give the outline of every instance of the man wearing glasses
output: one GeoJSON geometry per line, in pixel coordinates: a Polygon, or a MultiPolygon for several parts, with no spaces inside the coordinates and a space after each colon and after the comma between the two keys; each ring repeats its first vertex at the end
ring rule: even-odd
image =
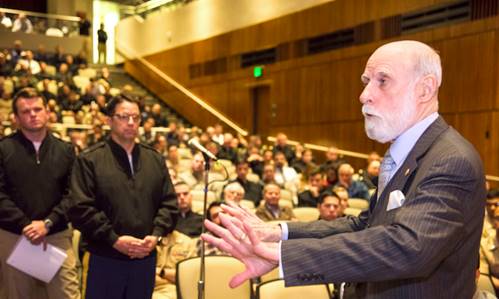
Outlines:
{"type": "Polygon", "coordinates": [[[83,298],[151,298],[154,286],[156,258],[155,248],[159,238],[173,231],[177,218],[176,196],[163,157],[152,148],[135,142],[140,122],[140,109],[136,100],[125,95],[120,95],[111,99],[107,106],[108,121],[111,131],[109,138],[89,148],[78,157],[72,173],[71,186],[73,204],[69,211],[69,217],[74,226],[81,231],[88,244],[88,249],[83,258],[83,298]]]}

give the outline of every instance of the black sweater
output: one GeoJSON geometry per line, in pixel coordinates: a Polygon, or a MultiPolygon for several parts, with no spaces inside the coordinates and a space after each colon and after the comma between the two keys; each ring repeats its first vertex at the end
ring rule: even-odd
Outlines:
{"type": "Polygon", "coordinates": [[[79,229],[88,243],[88,250],[92,253],[103,256],[121,259],[130,259],[112,247],[120,235],[129,235],[141,239],[148,235],[164,236],[174,229],[177,219],[178,212],[176,204],[176,196],[163,158],[153,148],[140,144],[135,145],[132,153],[133,169],[133,175],[131,170],[127,154],[123,148],[109,138],[105,141],[100,142],[86,150],[80,155],[76,161],[71,179],[71,188],[73,204],[69,211],[69,217],[75,228],[79,229]]]}
{"type": "Polygon", "coordinates": [[[67,221],[66,214],[69,202],[67,194],[70,173],[75,157],[74,149],[70,144],[56,138],[49,133],[44,139],[37,154],[31,141],[24,136],[20,130],[6,137],[0,141],[0,228],[16,234],[21,234],[23,228],[34,220],[50,219],[53,223],[53,227],[49,230],[49,235],[67,229],[67,221]]]}

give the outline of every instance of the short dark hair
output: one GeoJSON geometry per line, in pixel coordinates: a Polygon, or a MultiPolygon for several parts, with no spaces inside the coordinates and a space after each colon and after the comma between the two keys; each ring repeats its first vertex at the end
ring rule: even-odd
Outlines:
{"type": "Polygon", "coordinates": [[[120,94],[115,96],[111,98],[109,102],[107,104],[105,110],[107,116],[113,116],[115,112],[116,108],[117,105],[126,101],[132,103],[136,104],[138,105],[140,111],[140,104],[138,100],[135,96],[126,93],[122,93],[120,94]]]}
{"type": "Polygon", "coordinates": [[[317,175],[317,174],[324,175],[324,173],[320,167],[317,167],[313,168],[310,172],[309,177],[311,177],[317,175]]]}
{"type": "Polygon", "coordinates": [[[41,98],[43,102],[44,106],[47,106],[47,101],[44,96],[40,93],[34,88],[30,87],[25,87],[20,90],[14,95],[12,103],[12,109],[15,115],[17,115],[18,114],[17,103],[20,98],[25,98],[30,99],[37,98],[41,98]]]}
{"type": "Polygon", "coordinates": [[[220,201],[215,201],[211,203],[210,203],[209,207],[208,205],[206,216],[208,220],[212,221],[213,219],[211,217],[210,210],[214,207],[221,206],[222,202],[220,201]]]}
{"type": "Polygon", "coordinates": [[[490,190],[489,190],[487,194],[487,199],[499,198],[499,189],[495,188],[490,190]]]}
{"type": "Polygon", "coordinates": [[[327,197],[336,197],[340,202],[341,200],[341,199],[334,191],[330,190],[326,190],[319,195],[318,204],[322,204],[327,197]]]}
{"type": "Polygon", "coordinates": [[[237,167],[241,165],[249,165],[249,162],[245,159],[237,159],[236,163],[235,164],[236,168],[237,167]]]}

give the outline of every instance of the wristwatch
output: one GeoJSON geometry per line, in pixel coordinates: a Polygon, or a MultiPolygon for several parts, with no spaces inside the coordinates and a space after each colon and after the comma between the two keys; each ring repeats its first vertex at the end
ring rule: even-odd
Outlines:
{"type": "Polygon", "coordinates": [[[163,238],[162,236],[157,236],[157,244],[159,245],[161,242],[163,238]]]}
{"type": "Polygon", "coordinates": [[[46,231],[50,231],[50,230],[53,225],[53,222],[49,219],[48,218],[43,221],[46,229],[48,230],[46,231]]]}

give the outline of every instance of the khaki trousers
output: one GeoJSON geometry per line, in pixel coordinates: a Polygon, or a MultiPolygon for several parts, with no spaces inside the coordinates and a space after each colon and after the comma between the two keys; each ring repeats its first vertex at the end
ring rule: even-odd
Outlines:
{"type": "Polygon", "coordinates": [[[66,252],[67,256],[65,261],[50,283],[45,283],[34,278],[6,264],[6,260],[12,251],[17,241],[21,236],[0,229],[0,298],[4,299],[40,299],[44,298],[55,299],[80,299],[80,294],[75,255],[72,245],[72,230],[69,229],[46,237],[48,243],[58,247],[66,252]]]}

